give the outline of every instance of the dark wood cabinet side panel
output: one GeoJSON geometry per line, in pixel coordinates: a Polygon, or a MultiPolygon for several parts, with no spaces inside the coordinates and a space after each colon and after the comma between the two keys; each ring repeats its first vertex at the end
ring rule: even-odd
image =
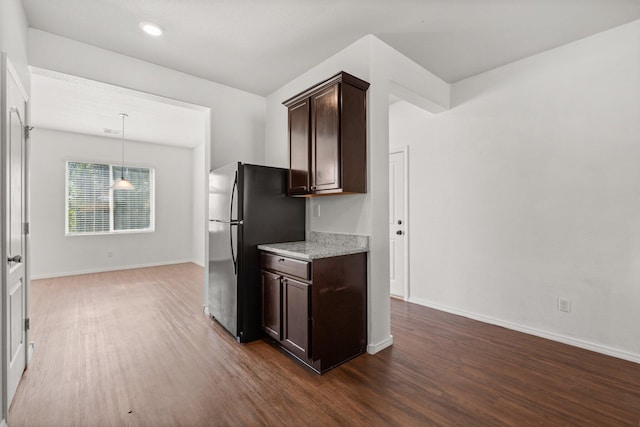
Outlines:
{"type": "Polygon", "coordinates": [[[303,100],[297,104],[290,106],[288,111],[289,131],[289,152],[290,160],[289,183],[289,194],[306,194],[309,190],[309,158],[310,134],[309,129],[310,109],[308,100],[303,100]]]}
{"type": "Polygon", "coordinates": [[[340,119],[338,102],[340,85],[336,84],[311,97],[311,171],[311,191],[340,188],[340,119]]]}
{"type": "Polygon", "coordinates": [[[283,280],[283,320],[284,326],[282,343],[293,353],[304,360],[309,358],[310,352],[309,332],[310,314],[309,310],[310,304],[310,285],[285,277],[283,280]]]}
{"type": "Polygon", "coordinates": [[[344,192],[366,193],[367,185],[367,164],[366,147],[367,143],[366,104],[366,92],[360,89],[347,84],[342,84],[341,91],[341,155],[342,161],[341,165],[342,177],[341,184],[344,192]]]}
{"type": "Polygon", "coordinates": [[[262,293],[263,307],[262,326],[264,331],[273,338],[279,341],[282,339],[282,329],[281,320],[282,314],[281,307],[282,293],[280,276],[267,272],[261,270],[262,293]]]}
{"type": "Polygon", "coordinates": [[[366,252],[338,257],[316,259],[313,263],[312,315],[314,323],[312,336],[313,360],[321,360],[322,372],[365,351],[367,342],[367,261],[366,252]]]}

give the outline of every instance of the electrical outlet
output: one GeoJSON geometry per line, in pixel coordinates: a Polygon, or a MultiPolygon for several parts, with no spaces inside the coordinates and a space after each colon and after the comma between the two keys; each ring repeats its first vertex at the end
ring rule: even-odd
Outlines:
{"type": "Polygon", "coordinates": [[[558,310],[563,312],[567,312],[567,313],[571,312],[571,300],[567,298],[558,297],[558,310]]]}
{"type": "Polygon", "coordinates": [[[110,258],[114,257],[113,256],[113,251],[108,251],[107,253],[107,257],[110,258]]]}

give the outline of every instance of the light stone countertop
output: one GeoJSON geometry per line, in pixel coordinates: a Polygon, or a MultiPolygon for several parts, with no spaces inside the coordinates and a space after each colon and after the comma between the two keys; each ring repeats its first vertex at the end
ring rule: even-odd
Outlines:
{"type": "Polygon", "coordinates": [[[275,253],[281,255],[303,260],[310,260],[366,252],[368,252],[368,236],[334,233],[324,233],[311,231],[308,236],[306,241],[288,242],[284,243],[264,244],[258,245],[258,249],[275,253]]]}

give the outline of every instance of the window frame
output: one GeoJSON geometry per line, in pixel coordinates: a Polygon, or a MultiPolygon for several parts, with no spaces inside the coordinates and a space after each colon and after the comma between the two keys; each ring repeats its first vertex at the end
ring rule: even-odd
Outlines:
{"type": "MultiPolygon", "coordinates": [[[[149,227],[144,229],[124,230],[114,230],[115,225],[114,216],[115,211],[114,200],[114,190],[109,187],[109,225],[110,231],[74,232],[69,230],[69,163],[80,163],[105,165],[109,167],[109,186],[111,187],[115,181],[113,178],[113,167],[122,167],[122,164],[114,164],[102,161],[80,160],[65,160],[64,176],[65,186],[64,202],[65,206],[65,213],[64,217],[65,225],[65,237],[91,236],[139,234],[151,233],[155,232],[155,209],[156,193],[155,168],[148,165],[125,164],[124,168],[148,169],[150,182],[149,186],[150,222],[149,227]]],[[[119,190],[123,192],[129,190],[119,190]]]]}

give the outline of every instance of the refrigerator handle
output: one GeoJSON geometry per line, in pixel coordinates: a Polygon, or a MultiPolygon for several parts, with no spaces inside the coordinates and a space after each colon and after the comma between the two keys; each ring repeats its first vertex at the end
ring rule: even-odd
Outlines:
{"type": "Polygon", "coordinates": [[[232,189],[230,205],[230,216],[229,214],[230,224],[229,228],[230,234],[230,239],[231,253],[232,259],[234,266],[234,273],[236,276],[238,272],[237,263],[237,258],[234,250],[233,233],[233,226],[238,224],[234,224],[233,212],[233,208],[235,192],[237,187],[238,177],[238,171],[235,172],[235,177],[232,189]]]}
{"type": "Polygon", "coordinates": [[[234,229],[233,231],[233,226],[237,226],[237,224],[233,223],[231,223],[229,227],[230,237],[231,254],[234,267],[234,274],[237,275],[238,273],[237,262],[237,258],[235,254],[234,248],[233,235],[234,229]]]}
{"type": "Polygon", "coordinates": [[[230,221],[234,222],[233,212],[234,198],[237,186],[238,180],[238,173],[236,170],[235,175],[235,177],[232,189],[231,197],[230,202],[230,212],[229,217],[230,221]]]}

